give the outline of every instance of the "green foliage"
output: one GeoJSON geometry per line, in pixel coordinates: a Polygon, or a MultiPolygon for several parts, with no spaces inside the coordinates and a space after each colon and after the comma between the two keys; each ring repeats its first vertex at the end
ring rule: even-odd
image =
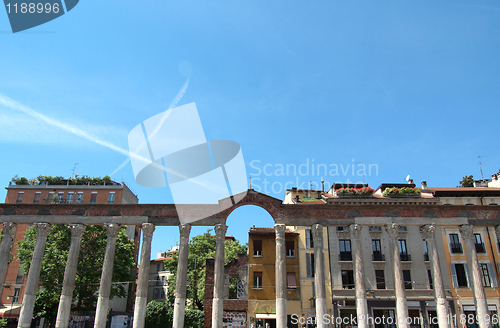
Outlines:
{"type": "Polygon", "coordinates": [[[38,185],[42,184],[51,185],[64,185],[68,184],[68,180],[70,185],[110,185],[114,184],[114,183],[109,176],[91,178],[85,175],[80,177],[70,178],[69,179],[59,176],[41,175],[34,179],[29,180],[25,177],[18,177],[17,175],[11,180],[17,185],[38,185]]]}
{"type": "Polygon", "coordinates": [[[0,318],[0,328],[4,328],[7,327],[7,319],[5,318],[0,318]]]}
{"type": "Polygon", "coordinates": [[[301,202],[316,202],[319,200],[316,198],[303,198],[302,197],[301,202]]]}
{"type": "MultiPolygon", "coordinates": [[[[189,243],[188,266],[188,273],[187,280],[188,284],[187,293],[187,299],[191,300],[191,307],[194,309],[203,310],[203,305],[205,289],[205,275],[206,259],[211,258],[215,258],[215,254],[216,238],[210,234],[210,228],[206,233],[193,237],[189,243]]],[[[172,258],[165,261],[165,269],[173,274],[168,281],[169,288],[167,297],[170,304],[173,304],[173,300],[175,289],[178,258],[175,254],[172,258]]],[[[242,245],[237,241],[225,240],[225,265],[239,255],[247,252],[247,245],[242,245]]]]}
{"type": "MultiPolygon", "coordinates": [[[[473,175],[467,175],[463,177],[463,179],[459,182],[461,186],[462,187],[472,187],[474,186],[474,182],[473,175]]],[[[500,170],[499,171],[500,173],[500,170]]]]}
{"type": "Polygon", "coordinates": [[[374,193],[374,189],[370,187],[364,187],[360,188],[341,188],[337,190],[336,189],[336,194],[340,196],[370,196],[374,193]]]}
{"type": "Polygon", "coordinates": [[[188,309],[185,314],[184,327],[188,328],[191,327],[203,327],[204,325],[204,311],[193,309],[188,309]]]}
{"type": "Polygon", "coordinates": [[[145,328],[156,328],[171,327],[173,323],[173,311],[171,307],[168,307],[167,303],[158,302],[153,300],[147,304],[146,308],[145,321],[145,328]]]}
{"type": "MultiPolygon", "coordinates": [[[[107,237],[107,232],[104,226],[88,225],[83,234],[73,298],[76,302],[73,306],[73,310],[81,311],[94,310],[96,302],[105,250],[107,237]]],[[[36,304],[38,304],[37,313],[49,319],[57,314],[57,304],[59,300],[70,243],[71,235],[69,228],[63,225],[54,225],[47,239],[40,275],[40,281],[44,291],[37,294],[36,304]],[[55,307],[52,306],[55,301],[55,307]]],[[[125,227],[121,228],[117,238],[113,271],[113,281],[125,282],[134,280],[131,273],[134,263],[133,257],[134,249],[133,240],[129,239],[125,233],[125,227]]],[[[30,228],[26,233],[25,241],[18,241],[18,256],[22,262],[23,272],[28,273],[36,239],[36,229],[30,228]]],[[[111,297],[127,295],[126,284],[113,284],[111,288],[111,297]]]]}
{"type": "Polygon", "coordinates": [[[403,187],[401,188],[395,187],[391,188],[387,188],[382,192],[382,196],[385,197],[395,195],[404,195],[419,194],[422,192],[418,189],[417,189],[410,187],[403,187]]]}
{"type": "Polygon", "coordinates": [[[54,327],[56,320],[59,301],[59,295],[53,292],[42,290],[37,290],[37,297],[35,301],[34,312],[34,317],[40,318],[44,317],[49,327],[54,327]]]}

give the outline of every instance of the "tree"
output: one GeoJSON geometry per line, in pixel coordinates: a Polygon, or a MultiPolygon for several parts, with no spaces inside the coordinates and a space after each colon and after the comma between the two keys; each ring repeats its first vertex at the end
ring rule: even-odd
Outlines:
{"type": "Polygon", "coordinates": [[[468,177],[467,175],[463,177],[462,181],[460,181],[460,185],[463,187],[472,187],[474,186],[474,182],[473,175],[469,175],[468,177]]]}
{"type": "MultiPolygon", "coordinates": [[[[192,309],[203,310],[203,306],[205,289],[205,275],[206,259],[215,257],[216,238],[210,234],[211,228],[206,233],[193,237],[189,243],[187,286],[187,299],[191,300],[190,304],[192,309]]],[[[172,258],[165,261],[165,268],[173,274],[168,281],[169,285],[168,294],[168,302],[173,305],[174,299],[175,287],[176,283],[178,258],[175,253],[172,258]]],[[[247,245],[240,245],[239,241],[229,240],[225,240],[225,265],[240,254],[247,252],[247,245]]]]}
{"type": "Polygon", "coordinates": [[[147,304],[146,308],[145,321],[145,328],[156,328],[171,327],[173,323],[172,321],[173,315],[173,310],[167,306],[167,303],[158,302],[153,300],[147,304]]]}
{"type": "MultiPolygon", "coordinates": [[[[68,227],[64,225],[54,225],[48,235],[40,276],[40,280],[43,290],[38,291],[34,311],[36,317],[43,317],[49,322],[49,326],[53,326],[55,322],[62,286],[71,237],[71,233],[68,227]]],[[[72,308],[74,310],[86,311],[95,309],[107,238],[107,232],[104,226],[88,225],[83,233],[73,297],[74,302],[72,308]]],[[[126,282],[134,280],[131,273],[134,264],[134,245],[133,240],[129,239],[125,233],[125,227],[122,227],[117,237],[112,281],[126,282]]],[[[18,256],[21,261],[24,273],[28,274],[36,239],[36,229],[31,228],[26,232],[25,241],[18,241],[18,256]]],[[[127,292],[126,284],[112,284],[110,297],[125,297],[127,292]]]]}

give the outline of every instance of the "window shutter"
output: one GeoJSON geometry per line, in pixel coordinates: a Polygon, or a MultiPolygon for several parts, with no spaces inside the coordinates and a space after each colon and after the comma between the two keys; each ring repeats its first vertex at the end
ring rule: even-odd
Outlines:
{"type": "Polygon", "coordinates": [[[452,278],[453,287],[458,288],[458,283],[456,271],[455,267],[455,263],[451,263],[450,266],[450,270],[452,278]]]}
{"type": "Polygon", "coordinates": [[[310,229],[305,229],[306,245],[306,249],[311,248],[311,244],[310,235],[311,237],[310,229]]]}
{"type": "Polygon", "coordinates": [[[494,265],[493,263],[489,263],[487,264],[490,277],[491,285],[491,287],[495,288],[498,287],[495,270],[494,265]]]}
{"type": "Polygon", "coordinates": [[[312,275],[311,259],[311,255],[310,253],[306,253],[306,265],[307,273],[307,277],[311,277],[312,275]]]}
{"type": "Polygon", "coordinates": [[[468,264],[466,263],[464,263],[464,268],[466,273],[467,283],[469,288],[472,288],[472,284],[471,283],[472,279],[470,279],[469,275],[468,264]]]}

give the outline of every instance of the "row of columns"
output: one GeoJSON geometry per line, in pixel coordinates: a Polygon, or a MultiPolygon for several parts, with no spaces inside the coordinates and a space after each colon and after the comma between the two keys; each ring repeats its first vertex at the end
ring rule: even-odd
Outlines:
{"type": "MultiPolygon", "coordinates": [[[[18,328],[30,328],[46,240],[52,226],[46,223],[34,223],[37,236],[18,324],[18,328]]],[[[71,232],[71,243],[65,270],[63,285],[56,322],[56,328],[64,328],[68,325],[81,241],[85,226],[80,224],[69,225],[71,232]]],[[[107,231],[107,241],[95,318],[94,328],[105,328],[108,309],[116,240],[120,227],[117,223],[105,224],[107,231]]],[[[154,224],[144,223],[142,227],[143,237],[133,324],[134,328],[143,328],[147,298],[152,235],[154,231],[154,224]]],[[[286,289],[285,224],[275,224],[276,240],[276,328],[286,328],[287,322],[286,289]]],[[[449,328],[445,293],[438,256],[434,225],[426,225],[421,228],[422,233],[427,242],[435,295],[439,328],[449,328]]],[[[188,245],[191,225],[180,225],[179,230],[180,234],[179,257],[175,295],[173,328],[180,328],[184,327],[184,318],[186,299],[188,245]]],[[[224,285],[224,244],[227,228],[226,224],[216,224],[215,228],[216,238],[216,251],[214,281],[214,294],[212,312],[212,328],[222,328],[224,285]]],[[[408,328],[406,321],[408,311],[398,243],[399,225],[394,223],[385,227],[388,233],[394,270],[396,305],[396,316],[405,320],[398,320],[398,328],[408,328]]],[[[485,318],[488,313],[487,304],[476,250],[474,245],[472,225],[462,225],[460,230],[465,246],[468,264],[473,277],[472,286],[476,303],[478,318],[485,318]]],[[[354,261],[356,306],[358,318],[368,318],[368,311],[361,247],[361,225],[354,224],[349,227],[351,236],[354,261]]],[[[323,225],[314,223],[312,230],[314,241],[316,307],[316,318],[322,318],[327,314],[324,257],[323,252],[323,225]]],[[[4,223],[2,240],[0,246],[0,295],[4,284],[10,252],[17,228],[16,223],[4,223]]],[[[360,320],[358,324],[360,328],[368,328],[367,320],[360,320]]],[[[489,328],[488,322],[480,322],[480,328],[489,328]]],[[[317,328],[325,327],[320,319],[317,328]]]]}

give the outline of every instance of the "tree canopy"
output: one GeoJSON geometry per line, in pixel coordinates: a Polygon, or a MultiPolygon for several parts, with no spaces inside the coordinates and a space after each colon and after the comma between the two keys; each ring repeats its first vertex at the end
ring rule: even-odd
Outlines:
{"type": "MultiPolygon", "coordinates": [[[[38,291],[34,311],[35,317],[44,317],[49,321],[49,325],[54,325],[63,282],[65,267],[71,239],[71,233],[68,227],[64,225],[54,225],[48,236],[39,280],[44,289],[38,291]]],[[[95,310],[107,238],[107,232],[105,227],[96,225],[88,225],[83,233],[73,297],[73,310],[95,310]]],[[[117,237],[112,280],[116,282],[129,282],[133,280],[131,271],[134,265],[134,241],[129,239],[125,232],[126,227],[122,227],[117,237]]],[[[36,239],[36,229],[31,228],[27,231],[25,241],[18,241],[18,254],[23,271],[28,274],[36,239]]],[[[111,284],[111,297],[123,297],[127,295],[127,284],[111,284]]]]}
{"type": "Polygon", "coordinates": [[[472,187],[474,186],[474,182],[473,175],[467,175],[463,177],[463,178],[460,182],[461,187],[472,187]]]}

